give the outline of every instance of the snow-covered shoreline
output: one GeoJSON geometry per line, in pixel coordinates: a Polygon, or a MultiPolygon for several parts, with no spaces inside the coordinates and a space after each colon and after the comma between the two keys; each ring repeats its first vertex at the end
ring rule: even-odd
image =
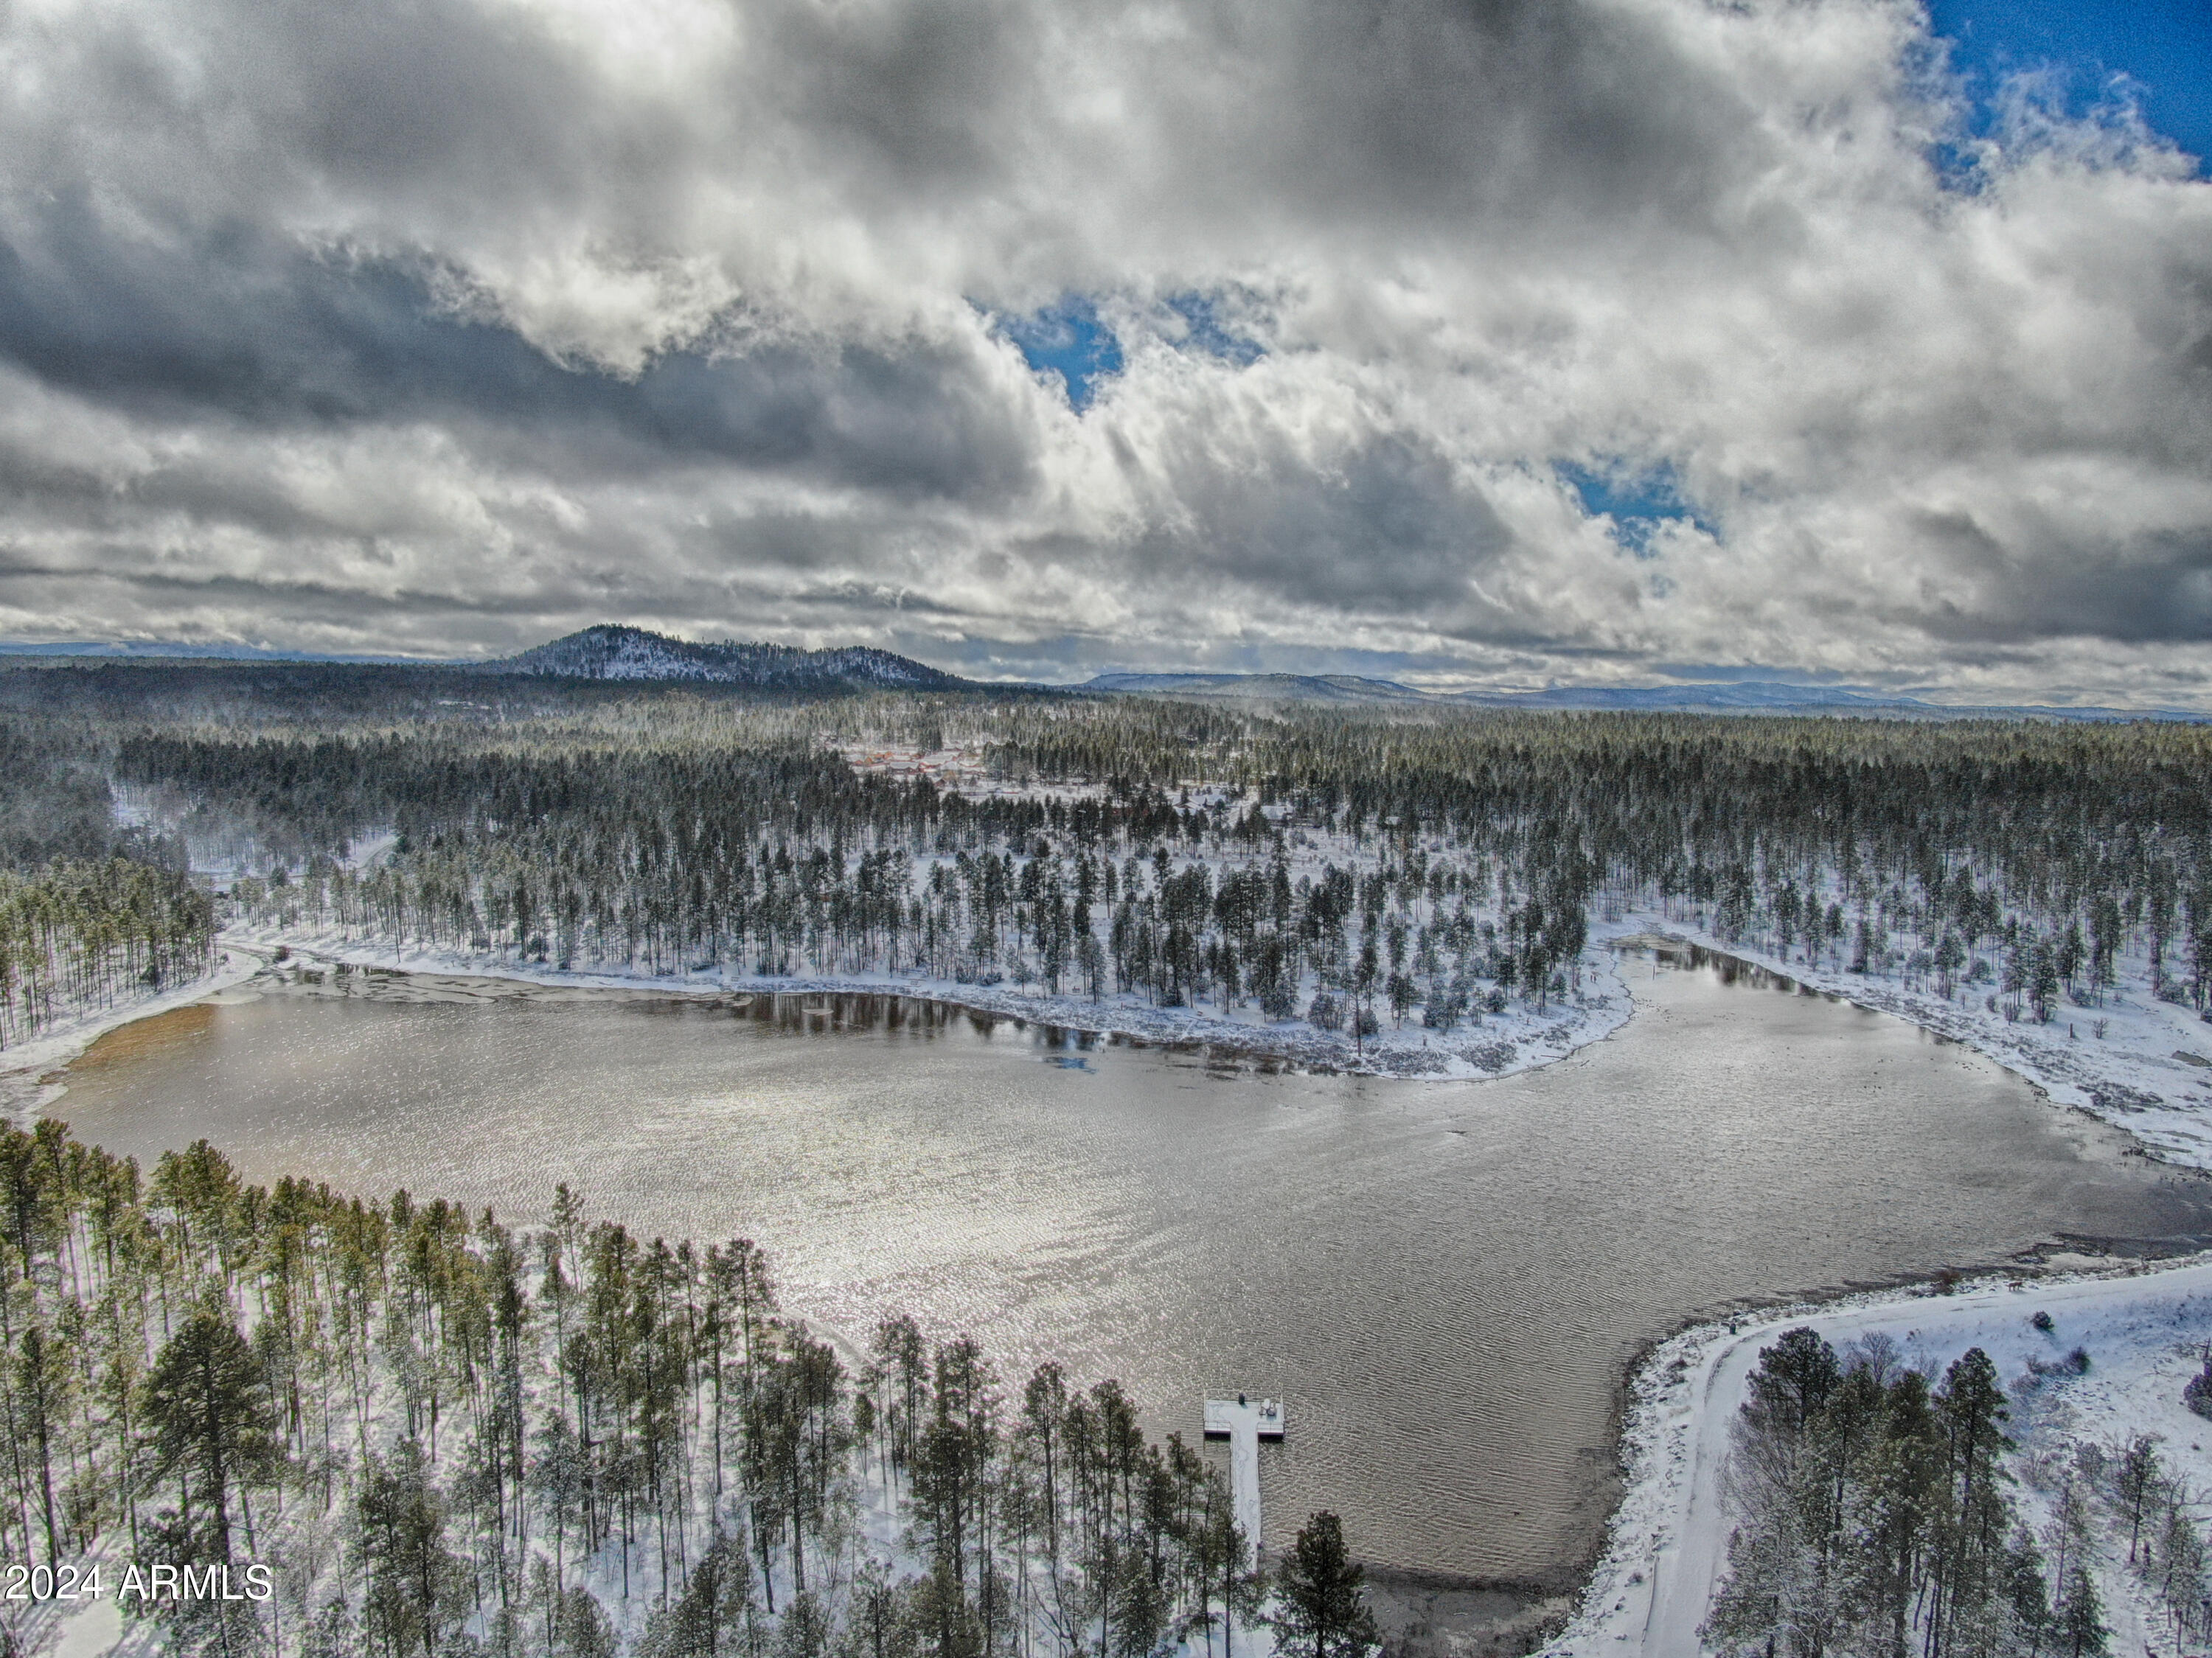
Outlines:
{"type": "Polygon", "coordinates": [[[1517,1004],[1448,1033],[1389,1024],[1359,1048],[1343,1033],[1317,1030],[1302,1020],[1265,1021],[1242,1009],[1231,1017],[1194,1007],[1159,1008],[1127,995],[1102,999],[1024,992],[908,974],[759,977],[718,969],[668,975],[571,969],[437,949],[398,950],[345,938],[337,932],[234,926],[222,935],[226,949],[267,959],[281,948],[298,963],[523,984],[553,988],[705,996],[857,994],[899,996],[1050,1027],[1165,1047],[1199,1049],[1231,1062],[1273,1064],[1303,1072],[1444,1081],[1480,1080],[1512,1075],[1564,1059],[1620,1029],[1634,1006],[1611,949],[1592,949],[1583,961],[1583,994],[1536,1009],[1517,1004]]]}
{"type": "Polygon", "coordinates": [[[1993,1275],[1942,1291],[1926,1285],[1770,1309],[1691,1327],[1657,1345],[1633,1373],[1621,1439],[1626,1490],[1573,1620],[1543,1651],[1545,1658],[1638,1654],[1686,1658],[1705,1649],[1696,1637],[1725,1568],[1729,1525],[1722,1489],[1730,1430],[1759,1352],[1785,1329],[1807,1324],[1836,1347],[1878,1331],[1896,1338],[1908,1363],[1939,1368],[1973,1345],[1990,1351],[2028,1426],[2016,1430],[2026,1444],[2054,1412],[2045,1401],[2022,1406],[2027,1360],[2051,1346],[2087,1342],[2095,1357],[2093,1376],[2062,1384],[2068,1397],[2053,1402],[2065,1425],[2160,1435],[2166,1454],[2199,1483],[2212,1481],[2212,1425],[2187,1415],[2180,1388],[2197,1367],[2195,1347],[2212,1318],[2212,1253],[2160,1265],[1993,1275]],[[2038,1310],[2054,1315],[2055,1331],[2040,1332],[2029,1321],[2038,1310]]]}
{"type": "Polygon", "coordinates": [[[1972,1048],[2025,1079],[2054,1103],[2079,1109],[2130,1133],[2152,1157],[2181,1167],[2212,1170],[2212,1058],[2177,1046],[2190,1041],[2212,1050],[2212,1034],[2187,1010],[2171,1004],[2116,1002],[2099,1013],[2108,1035],[2085,1041],[2078,1032],[2087,1016],[2039,1027],[1905,986],[1887,976],[1845,973],[1777,956],[1752,941],[1727,941],[1682,917],[1639,908],[1593,924],[1581,968],[1583,993],[1538,1010],[1519,1003],[1448,1033],[1389,1024],[1360,1048],[1345,1033],[1318,1030],[1301,1019],[1267,1021],[1250,1011],[1154,1006],[1127,994],[1098,999],[967,983],[913,973],[761,976],[717,970],[664,975],[574,969],[446,949],[397,949],[346,938],[337,929],[313,931],[234,924],[222,933],[223,966],[190,984],[68,1021],[29,1043],[0,1052],[0,1077],[64,1066],[107,1031],[235,987],[267,966],[280,950],[301,963],[559,988],[679,995],[783,994],[891,994],[1077,1032],[1208,1052],[1227,1060],[1278,1064],[1304,1072],[1449,1081],[1501,1078],[1558,1061],[1616,1033],[1636,1011],[1618,963],[1618,946],[1642,938],[1662,938],[1728,957],[1972,1048]]]}

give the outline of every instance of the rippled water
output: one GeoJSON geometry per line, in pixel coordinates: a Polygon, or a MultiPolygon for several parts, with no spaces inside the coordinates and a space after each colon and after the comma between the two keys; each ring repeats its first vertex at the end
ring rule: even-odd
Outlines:
{"type": "Polygon", "coordinates": [[[144,1157],[206,1134],[257,1181],[302,1172],[352,1190],[447,1194],[535,1221],[557,1179],[580,1186],[595,1213],[672,1237],[750,1235],[773,1250],[790,1306],[860,1339],[884,1310],[909,1309],[939,1335],[965,1327],[983,1338],[1011,1384],[1045,1355],[1085,1380],[1122,1376],[1158,1430],[1195,1433],[1206,1391],[1264,1390],[1288,1400],[1291,1437],[1263,1469],[1270,1540],[1279,1545],[1310,1508],[1336,1508],[1358,1549],[1378,1564],[1492,1578],[1560,1582],[1594,1546],[1612,1497],[1610,1431],[1623,1368],[1639,1345],[1692,1315],[1735,1302],[1995,1261],[2064,1235],[2176,1242],[2212,1233],[2206,1184],[2124,1157],[2121,1136],[2047,1104],[1996,1065],[1904,1024],[1680,953],[1629,961],[1639,1014],[1614,1037],[1546,1071],[1480,1084],[1221,1072],[1197,1055],[1101,1043],[868,999],[749,1005],[386,979],[289,987],[149,1019],[112,1035],[72,1067],[59,1112],[83,1138],[144,1157]]]}

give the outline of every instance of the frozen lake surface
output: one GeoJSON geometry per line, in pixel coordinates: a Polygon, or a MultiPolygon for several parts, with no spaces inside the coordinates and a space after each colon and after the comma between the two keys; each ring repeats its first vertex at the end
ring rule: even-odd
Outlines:
{"type": "Polygon", "coordinates": [[[143,1020],[106,1037],[71,1068],[58,1113],[83,1138],[145,1160],[204,1134],[258,1182],[297,1172],[360,1193],[442,1194],[536,1223],[562,1179],[585,1193],[591,1213],[668,1237],[751,1236],[772,1250],[789,1307],[862,1342],[881,1313],[908,1309],[936,1336],[967,1328],[983,1339],[1011,1392],[1038,1357],[1058,1357],[1080,1382],[1121,1376],[1157,1430],[1199,1437],[1200,1400],[1239,1388],[1285,1400],[1293,1432],[1262,1454],[1269,1542],[1282,1545],[1311,1508],[1335,1508],[1356,1549],[1379,1564],[1483,1578],[1564,1583],[1595,1546],[1613,1494],[1611,1429],[1623,1367],[1643,1343],[1729,1303],[1984,1264],[2071,1238],[2156,1248],[2212,1240],[2212,1186],[2129,1157],[2118,1133],[2050,1106],[1991,1062],[1905,1025],[1685,951],[1629,961],[1638,1016],[1614,1036],[1555,1066],[1492,1083],[1435,1083],[1218,1072],[1196,1055],[1096,1042],[873,997],[732,1004],[371,975],[276,987],[143,1020]]]}

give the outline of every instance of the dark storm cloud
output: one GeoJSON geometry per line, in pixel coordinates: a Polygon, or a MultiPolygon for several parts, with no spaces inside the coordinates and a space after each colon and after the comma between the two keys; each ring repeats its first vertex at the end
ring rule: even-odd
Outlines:
{"type": "MultiPolygon", "coordinates": [[[[1119,176],[1092,180],[1109,192],[1142,188],[1166,227],[1198,216],[1231,238],[1284,221],[1449,230],[1449,216],[1511,207],[1525,235],[1546,222],[1588,234],[1595,216],[1620,211],[1677,219],[1705,214],[1734,175],[1765,160],[1743,99],[1714,68],[1691,64],[1653,20],[1610,8],[1493,0],[1312,5],[1224,3],[1173,8],[1176,33],[1131,48],[1125,33],[1105,58],[1063,49],[1080,30],[1072,12],[1000,0],[934,0],[905,6],[763,5],[751,11],[775,39],[775,79],[744,79],[802,130],[817,154],[898,211],[918,197],[973,197],[1035,187],[1034,151],[1075,140],[1065,112],[1134,60],[1149,94],[1110,130],[1089,133],[1092,157],[1119,176]]],[[[1095,15],[1127,27],[1145,9],[1104,6],[1095,15]]]]}
{"type": "Polygon", "coordinates": [[[1472,213],[1510,204],[1531,220],[1570,221],[1583,235],[1638,214],[1691,224],[1705,216],[1736,173],[1765,160],[1741,94],[1711,68],[1688,62],[1650,18],[1607,8],[1468,0],[1420,6],[1358,0],[1352,4],[1286,9],[1283,15],[1297,42],[1277,97],[1266,100],[1276,130],[1256,150],[1277,158],[1273,170],[1285,185],[1332,213],[1401,213],[1427,224],[1437,213],[1472,213]]]}
{"type": "Polygon", "coordinates": [[[43,133],[34,164],[52,183],[96,182],[143,199],[282,210],[292,192],[307,188],[356,189],[479,216],[533,203],[581,204],[606,175],[610,141],[641,151],[676,137],[678,126],[642,108],[611,106],[596,95],[587,66],[522,11],[447,0],[335,7],[295,0],[161,4],[83,7],[15,16],[10,32],[40,70],[17,120],[73,108],[83,125],[76,133],[43,133]]]}
{"type": "Polygon", "coordinates": [[[1951,643],[1984,646],[2073,633],[2133,644],[2212,641],[2212,534],[2152,534],[2120,544],[2091,540],[2063,525],[2034,524],[2023,534],[1994,533],[1968,513],[1923,514],[1918,524],[1938,561],[1969,578],[1972,603],[1948,603],[1928,617],[1928,630],[1951,643]]]}
{"type": "Polygon", "coordinates": [[[900,197],[932,188],[960,197],[1018,178],[1024,167],[1017,123],[1041,52],[1036,15],[1030,7],[994,0],[860,9],[842,13],[803,4],[765,7],[757,14],[775,36],[780,85],[762,88],[802,122],[823,149],[900,197]]]}

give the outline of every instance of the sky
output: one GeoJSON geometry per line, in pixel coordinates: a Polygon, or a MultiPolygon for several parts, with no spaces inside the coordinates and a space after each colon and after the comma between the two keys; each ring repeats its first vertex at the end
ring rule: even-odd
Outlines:
{"type": "Polygon", "coordinates": [[[15,0],[0,24],[0,641],[171,641],[341,653],[501,654],[602,620],[700,637],[883,646],[975,677],[1073,680],[1107,669],[1367,672],[1444,689],[1759,677],[1912,689],[1945,697],[2212,708],[2211,7],[1894,0],[15,0]]]}

